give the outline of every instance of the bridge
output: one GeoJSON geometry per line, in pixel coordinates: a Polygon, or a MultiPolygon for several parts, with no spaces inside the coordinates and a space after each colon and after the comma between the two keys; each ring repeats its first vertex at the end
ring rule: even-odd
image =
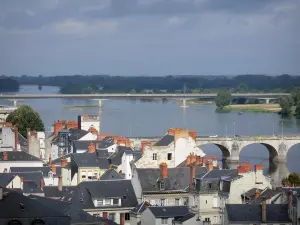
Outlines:
{"type": "MultiPolygon", "coordinates": [[[[197,94],[170,94],[166,93],[152,94],[125,94],[127,93],[119,94],[111,94],[1,94],[0,99],[11,99],[15,100],[20,99],[42,99],[65,98],[88,99],[123,99],[125,98],[134,99],[138,98],[139,99],[143,98],[148,99],[158,98],[177,99],[187,99],[185,98],[191,99],[195,98],[204,99],[209,99],[217,97],[217,93],[197,94]]],[[[232,93],[232,98],[247,98],[270,99],[274,99],[283,96],[291,95],[288,93],[232,93]]]]}
{"type": "MultiPolygon", "coordinates": [[[[213,136],[196,136],[196,143],[200,148],[207,144],[211,144],[215,145],[220,148],[224,160],[227,160],[231,162],[238,162],[240,157],[240,153],[244,147],[253,144],[260,144],[266,147],[269,153],[269,157],[270,161],[282,163],[286,163],[287,151],[295,145],[300,144],[300,135],[294,134],[289,135],[279,136],[278,135],[248,136],[235,137],[225,136],[211,137],[213,136]]],[[[138,138],[129,138],[135,140],[142,140],[156,142],[162,137],[140,137],[138,138]]],[[[260,152],[257,152],[258,157],[259,156],[260,152]]]]}

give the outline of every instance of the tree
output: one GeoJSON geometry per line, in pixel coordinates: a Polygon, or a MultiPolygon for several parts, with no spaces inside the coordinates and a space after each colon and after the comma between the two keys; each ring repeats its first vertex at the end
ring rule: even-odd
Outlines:
{"type": "Polygon", "coordinates": [[[282,179],[282,184],[285,185],[296,185],[296,186],[300,185],[300,177],[299,175],[295,173],[291,173],[288,177],[282,179]]]}
{"type": "Polygon", "coordinates": [[[236,92],[240,93],[244,93],[248,91],[248,88],[246,84],[243,83],[239,84],[236,88],[236,92]]]}
{"type": "Polygon", "coordinates": [[[279,99],[279,103],[281,107],[281,115],[283,116],[287,116],[291,115],[292,111],[293,101],[291,97],[289,96],[284,96],[279,99]]]}
{"type": "Polygon", "coordinates": [[[27,136],[27,128],[29,128],[32,130],[40,131],[44,131],[44,125],[38,113],[33,110],[30,106],[26,105],[22,105],[17,109],[10,113],[6,119],[6,122],[10,122],[14,125],[18,127],[20,133],[25,137],[27,136]]]}
{"type": "Polygon", "coordinates": [[[300,101],[298,101],[296,105],[295,114],[296,118],[298,118],[299,120],[300,116],[300,101]]]}
{"type": "Polygon", "coordinates": [[[219,92],[218,93],[216,99],[216,105],[218,110],[221,110],[226,106],[230,104],[232,99],[231,94],[227,91],[221,91],[219,92]]]}

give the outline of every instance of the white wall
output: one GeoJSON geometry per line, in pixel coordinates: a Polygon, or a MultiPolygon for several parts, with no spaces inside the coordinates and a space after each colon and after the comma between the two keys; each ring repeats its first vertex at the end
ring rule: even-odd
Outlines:
{"type": "Polygon", "coordinates": [[[98,132],[100,129],[100,121],[81,121],[81,129],[84,130],[88,131],[90,127],[94,127],[98,132]]]}
{"type": "Polygon", "coordinates": [[[43,167],[43,162],[41,161],[0,161],[0,173],[3,172],[3,171],[6,167],[9,172],[10,170],[10,168],[13,167],[43,167]]]}
{"type": "Polygon", "coordinates": [[[87,133],[86,135],[79,139],[80,140],[96,140],[97,139],[97,135],[95,135],[90,132],[91,133],[87,133]]]}
{"type": "Polygon", "coordinates": [[[134,168],[133,170],[133,176],[131,180],[132,185],[139,204],[142,202],[142,188],[139,180],[137,171],[134,168]]]}
{"type": "Polygon", "coordinates": [[[269,178],[263,175],[263,172],[264,171],[260,170],[256,172],[254,171],[250,171],[240,175],[244,176],[240,178],[232,181],[231,182],[230,192],[228,202],[230,204],[241,204],[242,200],[241,196],[243,193],[248,191],[253,188],[264,189],[268,187],[268,188],[272,188],[269,178]],[[261,182],[262,183],[257,183],[257,181],[261,182]]]}
{"type": "Polygon", "coordinates": [[[121,169],[123,174],[124,172],[125,176],[125,179],[131,179],[132,177],[132,172],[131,168],[130,163],[133,159],[133,154],[128,154],[124,153],[122,157],[122,162],[120,166],[119,167],[120,171],[121,169]]]}
{"type": "Polygon", "coordinates": [[[15,176],[15,178],[5,187],[8,188],[19,188],[23,189],[23,182],[21,182],[21,178],[19,176],[15,176]]]}
{"type": "Polygon", "coordinates": [[[14,131],[13,133],[10,127],[3,127],[2,130],[2,146],[10,146],[14,147],[14,138],[15,140],[14,135],[14,131]]]}
{"type": "Polygon", "coordinates": [[[147,208],[141,215],[141,225],[159,225],[161,224],[157,223],[159,221],[156,221],[156,219],[150,210],[147,208]]]}

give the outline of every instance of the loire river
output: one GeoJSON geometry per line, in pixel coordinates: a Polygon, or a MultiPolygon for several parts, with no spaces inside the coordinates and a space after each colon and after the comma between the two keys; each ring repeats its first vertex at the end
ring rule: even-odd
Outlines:
{"type": "MultiPolygon", "coordinates": [[[[57,120],[77,120],[77,116],[81,114],[100,114],[101,118],[101,132],[125,136],[163,136],[167,129],[173,127],[178,127],[192,129],[196,129],[198,135],[233,135],[234,133],[240,135],[272,135],[273,133],[278,135],[290,133],[299,133],[300,127],[300,121],[293,118],[282,120],[280,116],[274,113],[251,113],[246,112],[239,116],[237,111],[226,113],[215,113],[215,105],[190,105],[186,108],[182,108],[180,103],[174,101],[164,102],[160,101],[154,102],[142,102],[139,100],[104,100],[101,111],[96,107],[78,109],[68,109],[65,107],[80,106],[95,106],[99,103],[94,100],[62,99],[37,99],[35,100],[26,100],[17,104],[27,104],[34,108],[39,113],[45,125],[46,130],[49,132],[54,121],[57,120]]],[[[268,152],[266,148],[259,144],[254,144],[244,148],[241,152],[240,157],[241,161],[246,161],[252,164],[263,163],[265,167],[265,172],[271,175],[277,184],[281,183],[281,178],[291,172],[296,172],[300,173],[300,145],[296,145],[289,150],[288,154],[287,165],[269,165],[268,152]]],[[[23,85],[18,93],[36,94],[41,93],[58,93],[59,88],[55,87],[44,87],[40,92],[37,86],[27,86],[23,85]]],[[[209,155],[221,157],[221,152],[216,146],[206,145],[201,148],[209,155]]],[[[0,104],[12,105],[11,102],[0,100],[0,104]]]]}

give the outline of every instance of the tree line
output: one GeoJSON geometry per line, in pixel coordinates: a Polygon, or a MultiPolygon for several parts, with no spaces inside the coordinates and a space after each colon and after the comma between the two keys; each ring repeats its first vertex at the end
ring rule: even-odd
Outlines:
{"type": "Polygon", "coordinates": [[[0,92],[17,92],[19,89],[19,82],[17,80],[7,77],[0,77],[0,92]]]}

